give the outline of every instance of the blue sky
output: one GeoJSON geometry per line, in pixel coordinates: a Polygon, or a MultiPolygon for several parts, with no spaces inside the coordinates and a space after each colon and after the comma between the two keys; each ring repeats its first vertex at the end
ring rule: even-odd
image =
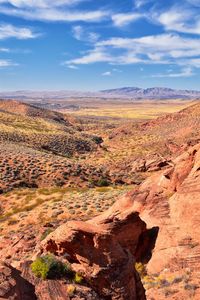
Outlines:
{"type": "Polygon", "coordinates": [[[126,86],[137,86],[141,87],[164,86],[187,89],[200,89],[200,0],[97,0],[0,0],[0,90],[56,90],[60,89],[77,90],[96,90],[126,86]]]}

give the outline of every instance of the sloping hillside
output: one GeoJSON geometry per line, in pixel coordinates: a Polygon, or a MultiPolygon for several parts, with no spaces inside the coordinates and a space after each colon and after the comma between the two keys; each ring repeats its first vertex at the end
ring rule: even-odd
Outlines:
{"type": "Polygon", "coordinates": [[[64,116],[63,114],[45,109],[42,109],[32,105],[17,101],[13,100],[0,100],[0,111],[2,111],[19,115],[24,116],[37,118],[41,118],[59,122],[60,123],[66,123],[66,125],[70,125],[69,116],[64,116]]]}
{"type": "Polygon", "coordinates": [[[18,144],[27,146],[39,150],[45,150],[52,153],[64,156],[69,157],[78,153],[82,153],[94,150],[96,146],[95,138],[86,134],[72,124],[68,117],[60,113],[38,108],[34,106],[14,101],[0,101],[0,142],[12,142],[18,144]]]}
{"type": "Polygon", "coordinates": [[[0,101],[0,168],[1,172],[0,179],[0,190],[3,191],[22,186],[35,187],[40,186],[83,185],[90,182],[96,183],[104,174],[106,178],[106,171],[98,170],[88,164],[84,164],[76,163],[76,158],[85,153],[94,151],[99,147],[98,144],[102,139],[85,133],[73,123],[71,118],[63,114],[39,108],[26,104],[14,101],[0,101]]]}
{"type": "Polygon", "coordinates": [[[200,125],[200,102],[193,105],[176,113],[168,114],[147,122],[140,123],[130,122],[116,128],[111,131],[107,140],[106,139],[106,144],[113,156],[124,159],[128,156],[133,158],[137,158],[146,155],[154,153],[159,153],[162,155],[170,155],[181,150],[185,143],[193,144],[199,141],[200,125]]]}

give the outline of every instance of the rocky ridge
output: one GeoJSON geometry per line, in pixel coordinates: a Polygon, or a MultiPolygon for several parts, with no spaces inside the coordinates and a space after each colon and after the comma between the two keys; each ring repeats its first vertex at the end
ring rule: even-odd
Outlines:
{"type": "MultiPolygon", "coordinates": [[[[181,270],[187,272],[188,268],[195,279],[195,299],[198,299],[199,293],[199,265],[200,241],[198,232],[199,216],[199,197],[200,191],[198,187],[200,182],[199,163],[200,165],[200,143],[189,149],[173,161],[174,165],[149,177],[143,184],[117,201],[109,210],[93,220],[83,223],[76,222],[68,223],[59,228],[46,239],[42,244],[42,250],[49,251],[62,256],[67,252],[75,264],[75,268],[81,270],[90,281],[93,273],[95,269],[93,265],[91,270],[90,262],[95,262],[96,252],[102,248],[106,253],[111,253],[113,260],[118,250],[116,244],[130,252],[136,260],[147,264],[149,274],[154,274],[157,272],[161,272],[165,269],[172,273],[181,270]],[[143,222],[142,231],[140,226],[133,227],[136,223],[132,221],[137,217],[139,212],[141,219],[145,221],[151,229],[146,231],[143,222]],[[88,259],[88,252],[89,248],[92,254],[89,261],[88,259]],[[159,230],[158,237],[154,248],[154,245],[158,231],[159,230]],[[112,233],[114,238],[107,238],[112,233]],[[82,240],[81,245],[76,242],[82,240]],[[136,239],[132,240],[136,233],[136,239]],[[101,242],[101,234],[104,238],[101,242]],[[153,248],[153,253],[151,258],[151,252],[153,248]],[[89,246],[88,250],[85,246],[89,246]]],[[[121,296],[117,299],[134,299],[133,294],[128,294],[128,288],[126,288],[126,293],[122,292],[121,296]]],[[[97,263],[98,267],[105,260],[100,258],[97,263]]],[[[123,276],[118,284],[124,285],[123,276]]],[[[101,281],[100,279],[98,288],[102,291],[101,281]]],[[[123,267],[120,272],[120,268],[117,274],[122,274],[123,267]]],[[[128,271],[128,265],[124,270],[128,271]]],[[[100,270],[97,267],[97,275],[100,270]]],[[[120,290],[116,289],[120,294],[120,290]]],[[[186,297],[185,293],[182,297],[186,297]]]]}

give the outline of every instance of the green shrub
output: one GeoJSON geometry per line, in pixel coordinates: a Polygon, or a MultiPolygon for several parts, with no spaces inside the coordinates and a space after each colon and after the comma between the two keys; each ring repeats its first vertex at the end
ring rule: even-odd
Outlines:
{"type": "Polygon", "coordinates": [[[74,273],[69,265],[64,264],[55,258],[55,256],[51,254],[47,254],[36,259],[31,265],[31,269],[35,276],[44,280],[47,279],[57,279],[66,276],[70,279],[74,277],[74,273]]]}
{"type": "Polygon", "coordinates": [[[81,284],[83,280],[83,278],[80,274],[76,273],[75,274],[73,281],[77,284],[81,284]]]}
{"type": "Polygon", "coordinates": [[[95,143],[99,145],[103,143],[103,141],[102,137],[97,136],[93,136],[92,139],[95,143]]]}
{"type": "Polygon", "coordinates": [[[98,180],[97,185],[97,186],[101,187],[105,187],[109,186],[109,183],[107,179],[102,178],[98,180]]]}

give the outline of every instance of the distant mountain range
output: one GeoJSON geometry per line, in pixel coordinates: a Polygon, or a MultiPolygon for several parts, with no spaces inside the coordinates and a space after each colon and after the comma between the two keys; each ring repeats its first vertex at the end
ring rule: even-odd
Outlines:
{"type": "Polygon", "coordinates": [[[200,97],[200,91],[190,90],[177,90],[169,88],[164,88],[158,87],[148,88],[144,89],[136,87],[122,87],[124,88],[120,88],[107,90],[100,91],[106,95],[110,95],[120,97],[124,97],[125,96],[129,98],[140,99],[172,99],[176,98],[187,99],[195,99],[200,97]]]}
{"type": "Polygon", "coordinates": [[[26,91],[0,92],[0,98],[8,98],[25,100],[40,99],[54,99],[77,98],[119,98],[137,99],[135,100],[142,99],[140,100],[147,99],[196,99],[200,98],[200,91],[192,90],[179,90],[168,88],[157,87],[149,88],[144,89],[136,87],[124,87],[122,88],[110,89],[97,92],[92,92],[70,91],[66,90],[58,91],[26,91]]]}

